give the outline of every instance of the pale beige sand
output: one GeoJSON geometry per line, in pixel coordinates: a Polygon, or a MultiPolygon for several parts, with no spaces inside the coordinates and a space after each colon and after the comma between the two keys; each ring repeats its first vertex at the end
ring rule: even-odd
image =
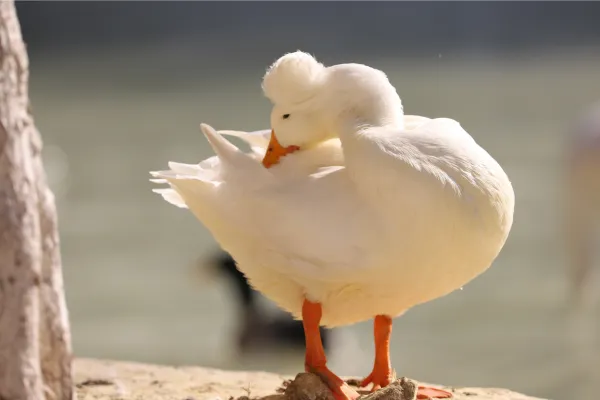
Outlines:
{"type": "MultiPolygon", "coordinates": [[[[247,400],[251,399],[272,400],[284,400],[292,398],[282,395],[285,381],[294,377],[260,372],[235,372],[195,367],[173,367],[144,364],[87,359],[77,359],[75,363],[75,375],[78,400],[123,399],[163,400],[167,399],[180,400],[203,400],[230,399],[247,400]]],[[[519,394],[505,389],[489,388],[443,388],[452,391],[455,400],[537,400],[535,398],[519,394]]],[[[329,393],[319,394],[324,389],[319,381],[304,380],[303,388],[309,397],[294,395],[294,400],[327,399],[329,393]]]]}

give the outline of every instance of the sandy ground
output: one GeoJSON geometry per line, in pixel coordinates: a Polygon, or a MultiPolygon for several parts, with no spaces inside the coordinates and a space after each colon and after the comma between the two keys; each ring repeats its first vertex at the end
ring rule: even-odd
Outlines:
{"type": "MultiPolygon", "coordinates": [[[[295,352],[260,353],[242,359],[232,349],[232,331],[236,324],[233,299],[226,283],[201,277],[191,267],[197,258],[217,249],[211,237],[190,214],[168,205],[151,192],[148,171],[166,166],[167,161],[196,162],[211,154],[197,127],[202,120],[220,129],[260,129],[268,126],[269,105],[259,91],[263,68],[222,72],[213,64],[208,71],[201,62],[175,62],[177,54],[156,49],[154,53],[92,54],[86,57],[40,60],[32,65],[32,101],[37,123],[45,139],[45,161],[58,202],[68,301],[77,355],[176,365],[198,365],[228,369],[263,370],[292,374],[302,368],[302,354],[295,352]]],[[[590,359],[599,359],[597,309],[569,324],[565,303],[559,212],[563,131],[577,111],[600,96],[600,59],[585,52],[571,54],[535,55],[503,59],[450,59],[446,56],[415,60],[374,59],[372,64],[386,71],[403,98],[406,113],[456,118],[504,167],[513,181],[517,199],[514,229],[501,255],[489,271],[464,288],[442,299],[416,308],[395,322],[391,358],[398,373],[429,381],[455,385],[498,386],[557,400],[588,399],[583,395],[573,395],[573,390],[588,390],[599,380],[590,359]],[[577,382],[576,388],[565,386],[565,382],[577,382]]],[[[332,370],[350,376],[367,374],[373,362],[372,328],[369,322],[337,330],[330,359],[332,370]]]]}
{"type": "MultiPolygon", "coordinates": [[[[294,377],[260,372],[235,372],[195,367],[172,367],[88,359],[77,359],[75,363],[75,376],[78,400],[118,399],[127,400],[133,399],[156,400],[174,399],[181,400],[202,400],[233,399],[244,400],[261,398],[261,400],[285,400],[291,398],[291,394],[288,390],[283,396],[284,387],[290,385],[289,380],[294,377]]],[[[503,389],[491,388],[443,388],[452,392],[456,400],[535,400],[537,399],[503,389]]],[[[318,392],[321,387],[313,387],[309,384],[304,384],[304,389],[312,393],[318,392]]],[[[297,396],[295,400],[307,400],[312,397],[297,396]]]]}

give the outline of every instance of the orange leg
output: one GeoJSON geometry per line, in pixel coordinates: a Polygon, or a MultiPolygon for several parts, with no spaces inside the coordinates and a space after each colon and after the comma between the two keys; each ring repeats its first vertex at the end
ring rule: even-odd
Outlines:
{"type": "Polygon", "coordinates": [[[355,400],[360,396],[357,392],[351,388],[340,378],[328,369],[326,365],[326,357],[322,343],[319,329],[322,312],[320,303],[315,303],[305,300],[303,304],[302,313],[306,345],[305,370],[319,376],[322,380],[331,390],[336,400],[355,400]]]}
{"type": "Polygon", "coordinates": [[[361,387],[365,387],[371,383],[373,384],[371,391],[373,392],[390,384],[394,378],[394,374],[391,365],[389,353],[390,345],[390,339],[392,328],[392,320],[389,316],[379,315],[375,317],[374,324],[375,356],[374,366],[372,371],[361,383],[361,387]]]}
{"type": "MultiPolygon", "coordinates": [[[[381,388],[389,385],[395,378],[391,365],[389,352],[390,348],[390,340],[392,329],[392,321],[391,317],[383,315],[379,315],[375,317],[374,324],[375,356],[374,366],[372,371],[361,383],[361,387],[364,387],[371,383],[373,384],[371,391],[373,392],[381,388]]],[[[429,387],[418,386],[417,399],[425,399],[452,398],[452,394],[443,390],[429,387]]]]}

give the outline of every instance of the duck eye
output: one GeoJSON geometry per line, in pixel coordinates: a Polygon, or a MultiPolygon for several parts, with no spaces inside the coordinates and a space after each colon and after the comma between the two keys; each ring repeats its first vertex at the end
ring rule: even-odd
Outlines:
{"type": "Polygon", "coordinates": [[[290,116],[290,114],[284,114],[283,117],[283,119],[288,119],[290,116]]]}

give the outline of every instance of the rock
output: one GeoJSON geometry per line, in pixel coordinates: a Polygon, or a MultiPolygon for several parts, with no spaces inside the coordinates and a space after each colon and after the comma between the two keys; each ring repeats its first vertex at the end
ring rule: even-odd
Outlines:
{"type": "Polygon", "coordinates": [[[318,376],[310,373],[299,373],[293,381],[289,383],[285,391],[285,396],[287,400],[335,400],[331,392],[328,388],[318,376]]]}
{"type": "Polygon", "coordinates": [[[393,382],[388,386],[361,398],[361,400],[415,400],[417,397],[417,391],[418,385],[412,380],[404,377],[393,382]]]}
{"type": "MultiPolygon", "coordinates": [[[[185,400],[330,400],[334,398],[318,377],[309,373],[300,373],[291,381],[289,376],[260,372],[237,372],[195,367],[174,367],[91,359],[77,359],[74,363],[77,400],[162,400],[166,399],[185,400]]],[[[454,393],[455,400],[542,400],[520,394],[503,389],[471,388],[452,388],[436,386],[454,393]]],[[[359,400],[414,400],[417,383],[409,379],[401,378],[391,385],[372,394],[359,391],[363,395],[359,400]]]]}

